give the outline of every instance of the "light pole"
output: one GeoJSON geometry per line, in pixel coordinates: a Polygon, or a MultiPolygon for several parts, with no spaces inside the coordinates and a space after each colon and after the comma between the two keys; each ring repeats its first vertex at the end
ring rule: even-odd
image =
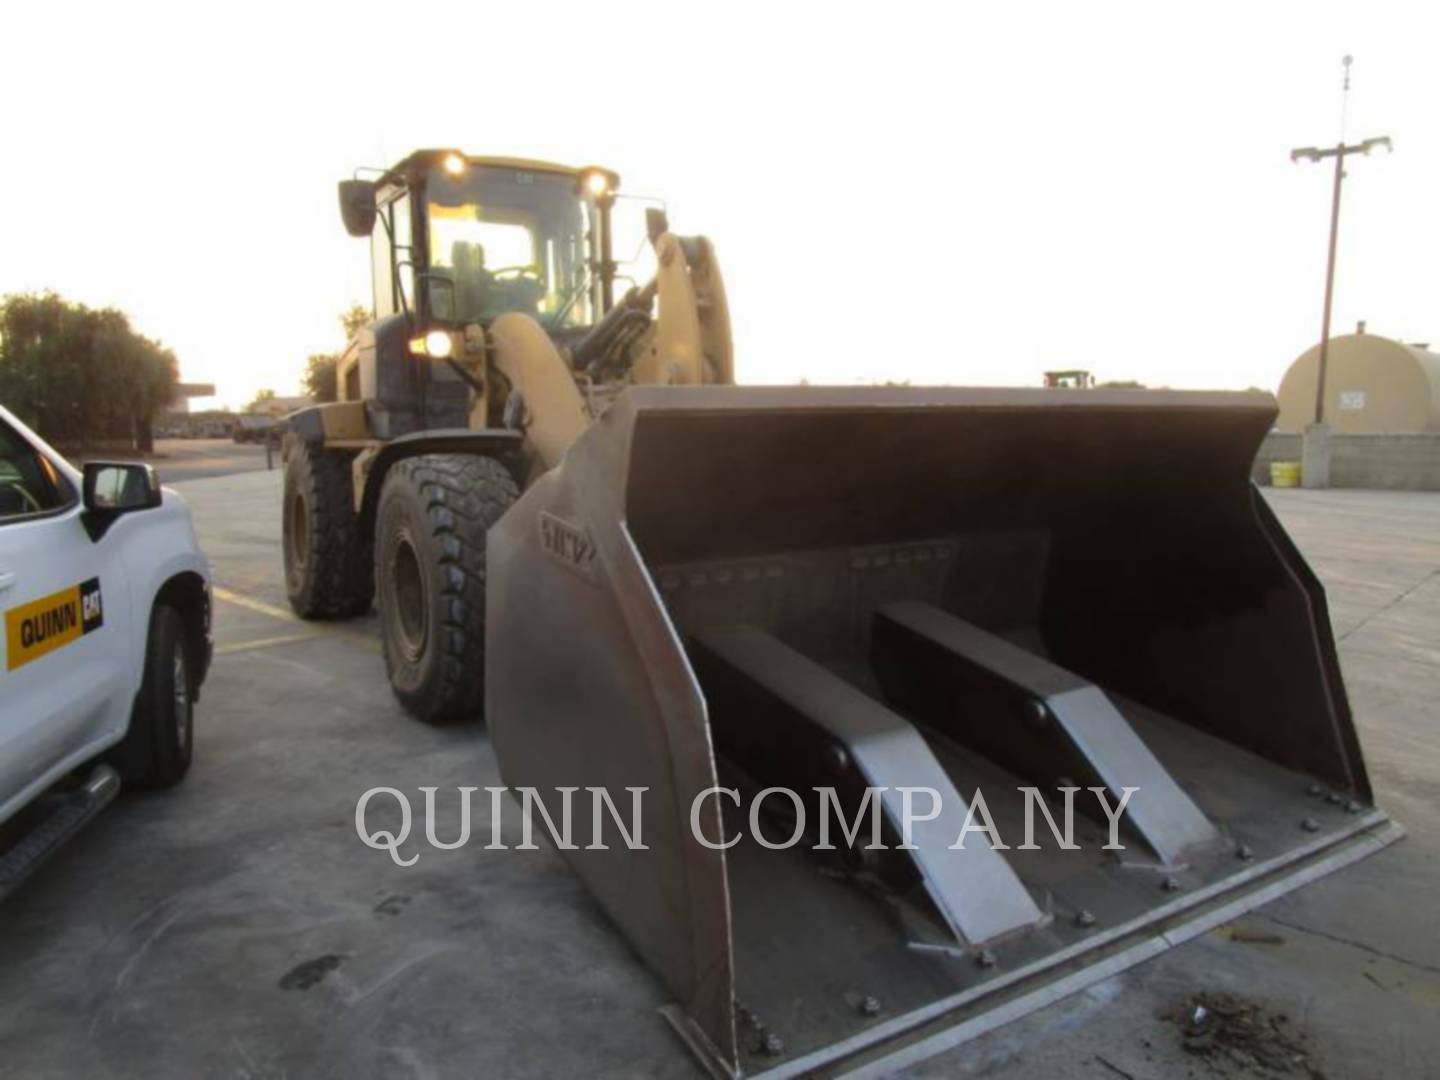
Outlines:
{"type": "MultiPolygon", "coordinates": [[[[1328,158],[1334,158],[1335,162],[1328,251],[1314,421],[1317,425],[1323,422],[1327,360],[1337,246],[1339,214],[1345,157],[1355,154],[1367,155],[1380,146],[1393,153],[1393,147],[1388,136],[1366,139],[1359,143],[1347,145],[1344,140],[1344,108],[1342,104],[1342,126],[1340,142],[1334,147],[1323,149],[1312,147],[1293,149],[1290,155],[1292,162],[1309,161],[1317,163],[1328,158]]],[[[1351,57],[1347,55],[1343,61],[1345,72],[1341,103],[1348,98],[1351,57]]]]}

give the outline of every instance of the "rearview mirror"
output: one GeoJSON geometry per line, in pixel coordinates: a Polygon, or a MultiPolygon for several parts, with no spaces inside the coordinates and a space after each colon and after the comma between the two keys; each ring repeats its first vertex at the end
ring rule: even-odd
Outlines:
{"type": "Polygon", "coordinates": [[[365,180],[345,180],[338,184],[341,215],[347,232],[353,237],[368,237],[373,230],[377,212],[374,182],[365,180]]]}

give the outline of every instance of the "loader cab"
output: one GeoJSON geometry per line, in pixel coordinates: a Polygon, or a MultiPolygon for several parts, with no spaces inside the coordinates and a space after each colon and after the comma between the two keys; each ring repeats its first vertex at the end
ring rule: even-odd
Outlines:
{"type": "Polygon", "coordinates": [[[1095,387],[1095,377],[1087,370],[1079,369],[1045,371],[1043,386],[1050,389],[1090,389],[1095,387]]]}
{"type": "Polygon", "coordinates": [[[518,159],[467,157],[454,151],[421,151],[410,156],[375,181],[348,181],[341,184],[342,216],[351,235],[368,235],[372,246],[373,312],[377,321],[395,315],[409,315],[416,327],[453,327],[488,323],[499,315],[517,311],[534,317],[553,336],[564,337],[592,326],[611,305],[615,264],[610,255],[610,212],[619,178],[610,171],[594,167],[579,169],[518,159]]]}

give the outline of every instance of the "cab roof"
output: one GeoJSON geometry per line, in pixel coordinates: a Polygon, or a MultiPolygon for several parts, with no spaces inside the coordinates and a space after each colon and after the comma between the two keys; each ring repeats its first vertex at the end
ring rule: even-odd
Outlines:
{"type": "MultiPolygon", "coordinates": [[[[500,156],[468,155],[454,148],[418,149],[390,168],[379,180],[380,184],[391,182],[406,182],[417,172],[427,170],[437,165],[449,154],[458,154],[471,166],[508,168],[551,173],[578,178],[583,173],[598,167],[594,166],[575,167],[552,162],[518,157],[500,156]]],[[[609,169],[600,169],[611,176],[616,175],[609,169]]]]}

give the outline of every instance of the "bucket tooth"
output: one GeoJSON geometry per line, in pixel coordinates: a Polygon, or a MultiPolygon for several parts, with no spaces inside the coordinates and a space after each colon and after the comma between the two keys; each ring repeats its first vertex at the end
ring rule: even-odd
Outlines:
{"type": "Polygon", "coordinates": [[[876,790],[885,822],[902,835],[904,789],[931,789],[939,799],[939,816],[920,821],[928,806],[917,802],[908,852],[938,912],[961,943],[974,948],[1043,923],[1044,916],[1002,855],[974,836],[963,850],[950,847],[961,836],[969,808],[915,726],[764,630],[749,625],[702,631],[691,656],[709,703],[717,749],[760,780],[800,791],[816,786],[834,787],[851,821],[868,788],[876,790]]]}
{"type": "Polygon", "coordinates": [[[1113,808],[1126,788],[1132,789],[1123,819],[1165,864],[1179,863],[1188,849],[1219,842],[1220,834],[1147,747],[1098,686],[1044,658],[927,603],[904,602],[885,606],[876,613],[871,644],[873,665],[886,696],[930,726],[1035,784],[1049,785],[1064,777],[1080,787],[1105,786],[1113,808]]]}

